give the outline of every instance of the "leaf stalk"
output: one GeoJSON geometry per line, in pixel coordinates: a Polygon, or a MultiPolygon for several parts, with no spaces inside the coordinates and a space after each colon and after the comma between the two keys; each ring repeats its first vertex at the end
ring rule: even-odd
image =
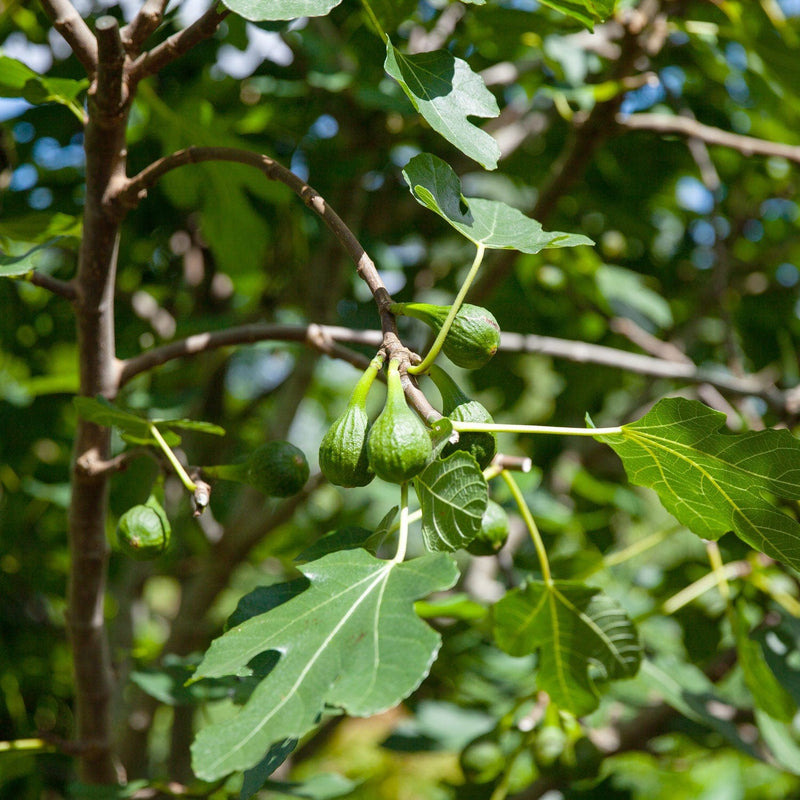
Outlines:
{"type": "Polygon", "coordinates": [[[552,587],[554,583],[550,569],[549,562],[543,540],[525,499],[518,485],[508,470],[503,470],[501,475],[509,488],[532,539],[540,564],[543,581],[548,587],[552,587]]]}
{"type": "Polygon", "coordinates": [[[189,476],[155,425],[150,422],[149,427],[150,433],[159,445],[175,471],[184,486],[190,493],[194,494],[197,489],[197,485],[189,476]]]}
{"type": "Polygon", "coordinates": [[[430,349],[420,364],[408,367],[408,372],[412,374],[421,374],[427,372],[440,351],[450,329],[482,262],[486,248],[482,243],[478,243],[475,257],[468,273],[458,292],[449,312],[430,349]]]}

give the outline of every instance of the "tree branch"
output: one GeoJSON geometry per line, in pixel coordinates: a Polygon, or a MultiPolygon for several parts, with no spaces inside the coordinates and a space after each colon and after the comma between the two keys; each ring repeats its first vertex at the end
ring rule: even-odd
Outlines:
{"type": "MultiPolygon", "coordinates": [[[[499,347],[500,351],[538,353],[579,363],[595,364],[620,369],[629,372],[697,384],[705,383],[732,394],[762,397],[776,410],[787,411],[791,392],[782,392],[767,381],[754,376],[735,376],[711,369],[699,368],[689,359],[678,361],[672,356],[657,357],[639,354],[611,347],[541,335],[503,332],[499,347]]],[[[255,323],[194,335],[146,352],[120,363],[119,387],[139,374],[179,358],[189,357],[223,347],[273,340],[302,342],[332,357],[342,359],[360,369],[365,369],[370,359],[336,343],[341,342],[378,348],[383,342],[383,333],[376,330],[358,330],[334,326],[255,323]]],[[[417,406],[418,389],[410,389],[412,402],[417,406]]]]}
{"type": "Polygon", "coordinates": [[[132,63],[129,72],[129,78],[133,84],[158,72],[166,66],[176,60],[202,41],[211,37],[216,31],[220,23],[230,13],[228,9],[217,10],[217,4],[216,2],[200,17],[188,27],[171,36],[151,50],[143,54],[132,63]]]}
{"type": "Polygon", "coordinates": [[[270,179],[283,183],[298,195],[311,210],[318,214],[337,238],[356,264],[359,275],[368,285],[381,311],[392,301],[378,273],[374,263],[353,233],[319,193],[288,169],[267,156],[238,148],[216,147],[189,147],[159,159],[128,180],[111,200],[119,206],[134,207],[146,196],[147,189],[172,170],[188,164],[215,161],[225,161],[244,164],[258,169],[270,179]]]}
{"type": "Polygon", "coordinates": [[[118,381],[120,388],[137,375],[176,359],[192,356],[224,347],[272,340],[291,341],[304,343],[330,356],[344,360],[360,369],[366,369],[370,360],[359,353],[336,344],[335,340],[377,347],[381,347],[382,335],[376,331],[360,331],[332,326],[255,323],[232,327],[219,331],[196,334],[140,354],[121,363],[118,381]]]}
{"type": "MultiPolygon", "coordinates": [[[[67,620],[75,677],[75,729],[78,742],[93,745],[79,756],[79,777],[85,784],[115,784],[119,778],[112,752],[112,697],[115,680],[105,622],[104,607],[109,549],[106,533],[108,494],[108,472],[93,474],[80,468],[78,464],[107,462],[110,450],[110,429],[79,418],[76,430],[72,474],[72,491],[68,521],[70,556],[70,569],[67,597],[67,620]]],[[[74,286],[80,385],[80,395],[112,397],[116,388],[114,297],[120,215],[104,201],[110,186],[125,178],[127,104],[121,103],[124,91],[118,28],[115,19],[105,16],[98,21],[97,76],[88,93],[88,120],[85,128],[86,184],[82,237],[74,286]]]]}
{"type": "Polygon", "coordinates": [[[703,124],[689,117],[660,114],[637,113],[632,115],[617,114],[615,120],[618,125],[629,130],[646,130],[664,134],[675,134],[700,140],[710,145],[717,145],[737,150],[747,156],[756,155],[781,157],[800,164],[800,146],[795,146],[772,142],[754,137],[731,133],[724,130],[703,124]]]}
{"type": "Polygon", "coordinates": [[[138,55],[144,42],[158,27],[162,22],[165,9],[168,4],[168,0],[145,0],[142,6],[134,19],[122,29],[121,34],[122,41],[128,54],[133,56],[138,55]]]}
{"type": "Polygon", "coordinates": [[[54,28],[61,34],[70,46],[75,55],[82,64],[89,75],[93,76],[97,68],[98,58],[98,50],[96,40],[90,29],[69,0],[41,0],[42,7],[46,14],[52,20],[54,28]]]}
{"type": "Polygon", "coordinates": [[[383,344],[388,356],[408,360],[411,354],[399,340],[394,316],[389,309],[392,303],[392,299],[382,280],[374,263],[351,230],[318,192],[288,169],[267,156],[238,148],[218,147],[189,147],[166,156],[152,163],[135,176],[124,182],[109,198],[109,202],[120,210],[135,207],[146,195],[147,189],[172,170],[188,164],[215,161],[226,161],[244,164],[260,170],[267,178],[283,183],[298,195],[308,207],[320,217],[334,234],[356,265],[358,275],[369,287],[379,312],[383,334],[383,344]]]}
{"type": "Polygon", "coordinates": [[[34,285],[48,290],[72,302],[75,301],[77,295],[74,284],[54,278],[45,273],[33,271],[28,278],[29,282],[34,285]]]}
{"type": "Polygon", "coordinates": [[[97,83],[95,99],[98,109],[106,116],[112,118],[120,113],[127,99],[127,87],[123,81],[123,70],[125,59],[125,53],[120,36],[118,21],[113,16],[101,16],[96,23],[97,40],[99,61],[97,72],[97,83]]]}
{"type": "Polygon", "coordinates": [[[692,361],[680,362],[639,354],[606,346],[531,334],[505,333],[501,337],[500,350],[540,353],[575,362],[596,364],[615,368],[630,372],[692,383],[707,383],[729,393],[762,397],[776,409],[786,411],[788,395],[755,376],[736,376],[712,369],[699,368],[692,361]]]}

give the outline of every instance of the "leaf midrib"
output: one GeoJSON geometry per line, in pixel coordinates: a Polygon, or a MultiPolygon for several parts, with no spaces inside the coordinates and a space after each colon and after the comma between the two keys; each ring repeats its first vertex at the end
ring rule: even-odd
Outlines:
{"type": "MultiPolygon", "coordinates": [[[[236,745],[210,764],[213,770],[241,750],[252,738],[258,734],[277,712],[283,708],[296,693],[308,673],[315,664],[328,645],[352,616],[355,611],[365,600],[382,580],[387,580],[393,566],[391,562],[376,573],[365,578],[362,582],[367,582],[374,578],[372,582],[352,605],[348,611],[329,633],[300,672],[290,690],[284,694],[279,703],[265,716],[261,720],[248,735],[238,741],[236,745]]],[[[340,597],[360,584],[354,584],[337,595],[330,598],[314,608],[318,609],[340,597]]],[[[290,624],[281,629],[282,631],[295,624],[307,614],[312,612],[310,608],[302,615],[294,619],[290,624]]]]}

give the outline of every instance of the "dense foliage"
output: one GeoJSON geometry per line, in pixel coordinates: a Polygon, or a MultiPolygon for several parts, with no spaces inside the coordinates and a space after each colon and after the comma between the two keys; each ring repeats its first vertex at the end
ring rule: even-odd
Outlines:
{"type": "Polygon", "coordinates": [[[0,704],[0,797],[165,797],[536,798],[555,790],[568,798],[760,798],[800,797],[800,393],[800,205],[800,5],[792,0],[463,0],[231,0],[223,4],[10,0],[0,24],[0,704]]]}

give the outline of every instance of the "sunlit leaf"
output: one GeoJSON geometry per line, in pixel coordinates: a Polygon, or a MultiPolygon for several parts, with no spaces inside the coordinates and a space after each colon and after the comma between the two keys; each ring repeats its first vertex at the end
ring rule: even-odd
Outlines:
{"type": "Polygon", "coordinates": [[[225,6],[246,19],[254,21],[266,21],[289,20],[301,17],[323,16],[327,14],[341,2],[341,0],[223,0],[225,6]]]}
{"type": "Polygon", "coordinates": [[[500,153],[499,147],[493,138],[470,121],[469,117],[493,118],[499,114],[497,103],[480,76],[473,71],[467,63],[444,50],[415,54],[402,54],[387,41],[387,53],[384,67],[389,75],[397,80],[415,107],[431,126],[435,130],[464,153],[488,169],[495,169],[500,153]]]}
{"type": "Polygon", "coordinates": [[[537,683],[559,707],[576,715],[589,714],[599,703],[595,682],[631,677],[636,673],[641,659],[641,649],[636,631],[625,611],[599,589],[572,581],[557,581],[551,584],[532,580],[524,586],[510,591],[493,607],[494,636],[499,647],[511,655],[520,656],[539,651],[537,683]]]}
{"type": "Polygon", "coordinates": [[[550,7],[566,15],[578,20],[590,30],[594,30],[594,23],[603,21],[614,13],[615,0],[539,0],[542,4],[550,7]]]}
{"type": "Polygon", "coordinates": [[[330,554],[300,568],[310,582],[309,588],[266,613],[238,625],[213,642],[196,673],[197,678],[240,674],[254,658],[268,651],[280,653],[279,660],[255,690],[243,709],[230,720],[211,725],[200,732],[192,748],[194,772],[200,777],[211,781],[236,770],[248,769],[258,763],[272,743],[301,736],[314,726],[325,707],[336,707],[353,716],[367,716],[388,709],[412,692],[426,675],[439,647],[440,637],[413,613],[413,601],[434,591],[449,588],[458,576],[454,562],[445,554],[433,554],[404,563],[380,560],[360,549],[330,554]]]}
{"type": "Polygon", "coordinates": [[[127,441],[142,444],[157,443],[151,432],[151,425],[156,425],[169,446],[175,446],[180,443],[180,437],[168,430],[172,428],[185,429],[216,435],[224,435],[225,431],[219,426],[204,421],[184,419],[150,420],[128,411],[119,408],[101,396],[94,398],[80,396],[73,398],[73,403],[80,416],[99,425],[112,426],[120,430],[127,441]]]}
{"type": "Polygon", "coordinates": [[[466,198],[462,195],[460,180],[452,168],[437,156],[424,153],[411,158],[402,173],[417,202],[438,214],[470,241],[494,249],[514,249],[527,253],[535,254],[546,248],[567,247],[594,243],[585,236],[560,232],[545,232],[539,222],[526,216],[516,209],[502,202],[475,198],[466,198]]]}
{"type": "Polygon", "coordinates": [[[800,499],[800,442],[786,430],[766,430],[735,434],[722,431],[726,416],[698,402],[679,398],[668,398],[659,402],[640,420],[623,426],[621,433],[596,437],[613,448],[622,459],[631,482],[655,489],[664,505],[678,520],[699,536],[714,540],[731,530],[751,546],[793,567],[800,567],[800,526],[794,517],[782,511],[770,500],[770,496],[794,500],[800,499]]]}
{"type": "Polygon", "coordinates": [[[18,60],[0,54],[0,97],[20,97],[35,105],[52,102],[67,106],[82,122],[83,118],[82,108],[77,98],[89,85],[89,81],[42,76],[18,60]]]}

